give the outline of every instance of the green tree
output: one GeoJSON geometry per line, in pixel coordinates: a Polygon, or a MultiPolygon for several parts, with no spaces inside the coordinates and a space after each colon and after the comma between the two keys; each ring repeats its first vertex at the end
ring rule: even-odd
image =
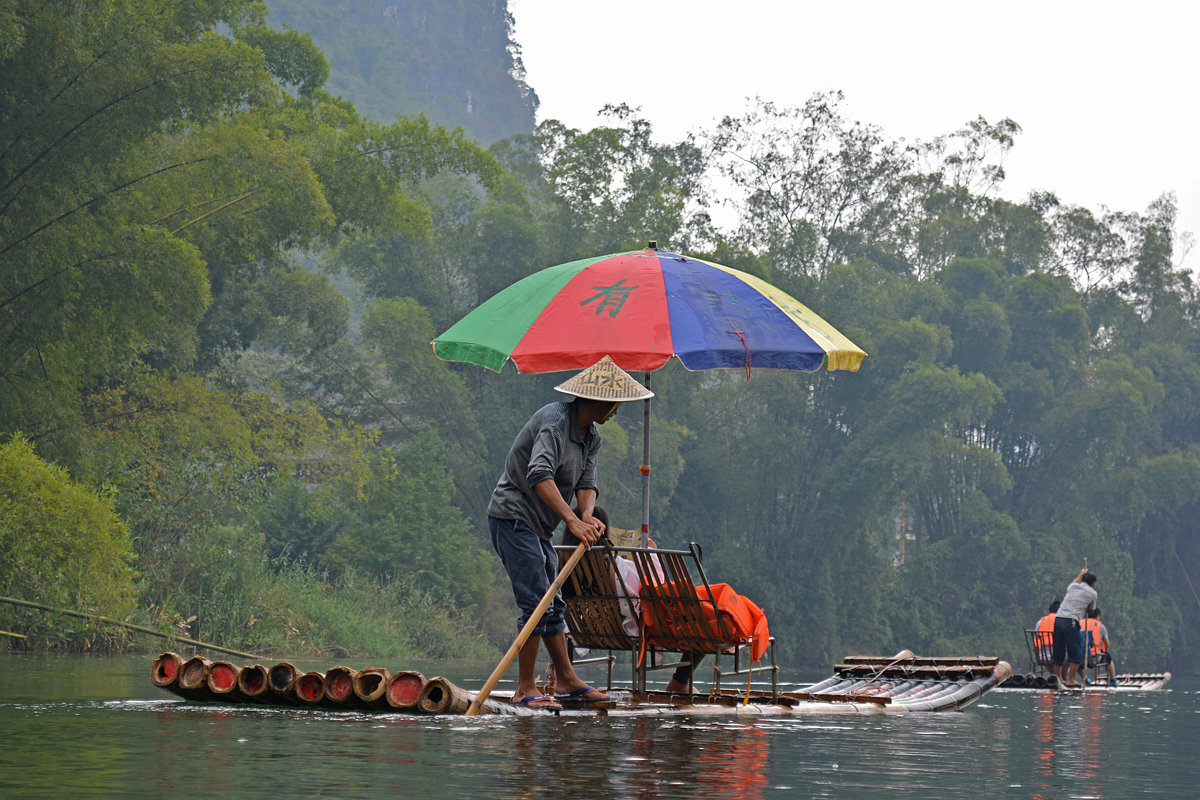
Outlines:
{"type": "MultiPolygon", "coordinates": [[[[0,595],[121,618],[133,609],[134,558],[129,529],[117,513],[111,494],[96,492],[71,479],[65,470],[40,459],[29,442],[17,436],[0,445],[0,553],[0,595]]],[[[43,616],[5,606],[0,609],[0,618],[8,628],[20,620],[21,627],[44,634],[48,628],[43,616]]]]}

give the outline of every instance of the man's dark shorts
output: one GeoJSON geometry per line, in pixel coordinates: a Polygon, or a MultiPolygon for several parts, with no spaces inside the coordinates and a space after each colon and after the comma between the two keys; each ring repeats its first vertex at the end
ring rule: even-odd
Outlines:
{"type": "MultiPolygon", "coordinates": [[[[559,559],[550,542],[541,538],[525,523],[518,520],[500,519],[489,517],[488,523],[492,543],[509,576],[517,606],[522,611],[517,621],[518,631],[522,628],[543,598],[557,576],[559,559]]],[[[545,636],[557,634],[565,630],[564,612],[565,605],[559,592],[545,612],[542,618],[532,631],[533,635],[545,636]]]]}
{"type": "Polygon", "coordinates": [[[1057,666],[1061,666],[1066,662],[1083,664],[1083,649],[1079,623],[1072,618],[1059,616],[1055,618],[1053,650],[1052,663],[1057,666]]]}

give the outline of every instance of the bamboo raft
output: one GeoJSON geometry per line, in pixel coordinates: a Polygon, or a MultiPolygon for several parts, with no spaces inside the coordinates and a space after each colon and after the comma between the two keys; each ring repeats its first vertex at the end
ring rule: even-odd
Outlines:
{"type": "MultiPolygon", "coordinates": [[[[923,658],[904,651],[892,657],[851,656],[834,667],[834,675],[801,691],[778,693],[751,690],[685,694],[648,691],[640,694],[614,687],[605,702],[560,699],[564,713],[639,715],[684,713],[754,715],[812,713],[876,714],[959,710],[1005,681],[1012,672],[1008,663],[993,657],[923,658]]],[[[150,675],[154,685],[189,701],[267,705],[349,711],[439,715],[463,715],[476,695],[441,677],[426,678],[415,670],[391,673],[381,666],[357,670],[338,665],[324,672],[303,672],[285,660],[269,668],[258,664],[239,667],[227,661],[212,661],[200,656],[185,659],[174,652],[164,652],[154,660],[150,675]]],[[[484,702],[482,713],[528,716],[557,713],[511,703],[511,695],[494,694],[484,702]]]]}

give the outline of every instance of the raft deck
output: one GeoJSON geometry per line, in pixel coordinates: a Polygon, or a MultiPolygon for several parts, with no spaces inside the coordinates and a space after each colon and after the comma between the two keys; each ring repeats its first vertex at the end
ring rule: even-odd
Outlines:
{"type": "MultiPolygon", "coordinates": [[[[615,687],[606,702],[560,699],[563,714],[622,715],[696,714],[701,715],[782,715],[808,713],[839,714],[886,714],[956,710],[966,707],[1003,682],[1012,671],[1008,663],[995,658],[919,658],[906,651],[891,657],[851,656],[835,667],[834,675],[799,692],[717,690],[709,693],[672,693],[615,687]]],[[[286,661],[268,668],[258,664],[238,667],[227,661],[211,661],[198,655],[188,659],[168,651],[154,660],[150,676],[156,686],[192,702],[300,707],[345,711],[442,715],[463,715],[476,695],[441,677],[428,678],[410,669],[393,673],[379,666],[357,671],[341,665],[324,672],[302,672],[286,661]]],[[[511,695],[492,695],[484,702],[483,713],[525,716],[555,714],[557,710],[531,709],[511,702],[511,695]]]]}

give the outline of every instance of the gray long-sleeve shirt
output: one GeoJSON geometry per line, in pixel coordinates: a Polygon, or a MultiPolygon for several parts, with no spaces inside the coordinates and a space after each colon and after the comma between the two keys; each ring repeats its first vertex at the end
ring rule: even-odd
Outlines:
{"type": "Polygon", "coordinates": [[[488,517],[522,520],[544,539],[549,540],[561,519],[536,493],[533,486],[552,478],[564,501],[570,503],[577,491],[588,489],[597,490],[596,465],[601,439],[595,425],[590,426],[582,439],[578,431],[576,405],[570,402],[555,402],[542,407],[529,420],[516,437],[506,458],[504,470],[492,494],[487,511],[488,517]]]}
{"type": "Polygon", "coordinates": [[[1098,594],[1096,590],[1084,582],[1073,582],[1069,585],[1056,616],[1071,618],[1081,622],[1086,612],[1096,607],[1098,599],[1098,594]]]}

